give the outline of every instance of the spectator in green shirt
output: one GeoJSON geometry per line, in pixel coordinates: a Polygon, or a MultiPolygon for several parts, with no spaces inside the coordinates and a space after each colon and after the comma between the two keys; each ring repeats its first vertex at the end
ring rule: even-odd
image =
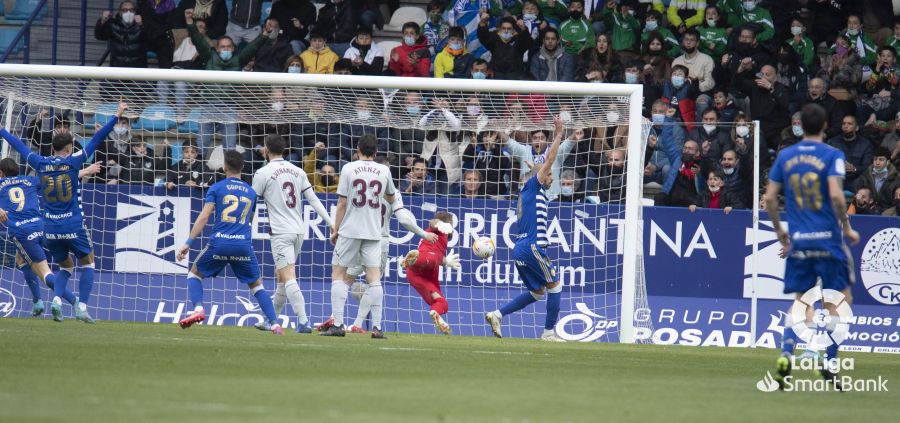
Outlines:
{"type": "MultiPolygon", "coordinates": [[[[774,23],[770,12],[765,8],[758,6],[758,0],[747,0],[740,3],[741,7],[728,16],[730,26],[735,27],[747,24],[753,24],[759,28],[756,32],[758,42],[763,43],[773,38],[774,34],[774,23]]],[[[723,7],[734,2],[725,1],[723,7]]]]}
{"type": "MultiPolygon", "coordinates": [[[[847,18],[847,27],[842,33],[850,40],[850,46],[857,54],[860,58],[860,64],[864,66],[871,66],[875,64],[876,58],[876,46],[873,40],[866,34],[862,31],[862,22],[860,16],[852,14],[847,18]]],[[[831,48],[830,53],[834,53],[835,47],[834,44],[831,48]]]]}
{"type": "Polygon", "coordinates": [[[596,37],[592,26],[584,14],[584,0],[571,0],[568,8],[570,18],[560,25],[560,34],[566,53],[574,55],[578,55],[584,50],[593,48],[596,44],[596,37]]]}
{"type": "Polygon", "coordinates": [[[668,55],[673,58],[681,55],[680,42],[669,29],[659,24],[662,22],[662,14],[652,8],[647,14],[643,33],[641,35],[641,43],[645,45],[651,33],[655,31],[662,36],[668,47],[668,55]]]}
{"type": "Polygon", "coordinates": [[[886,45],[892,47],[896,51],[900,51],[900,19],[894,22],[893,33],[893,37],[888,37],[885,43],[886,45]]]}
{"type": "Polygon", "coordinates": [[[602,13],[605,25],[612,30],[612,48],[614,53],[618,55],[621,63],[627,63],[637,56],[637,33],[640,29],[640,23],[633,15],[632,6],[625,4],[620,5],[615,1],[608,1],[602,13]]]}
{"type": "Polygon", "coordinates": [[[787,42],[800,56],[801,62],[814,74],[813,61],[815,57],[815,52],[816,48],[812,40],[805,35],[806,29],[802,21],[798,18],[794,18],[791,22],[791,26],[790,29],[792,37],[787,42]]]}
{"type": "Polygon", "coordinates": [[[719,63],[726,50],[727,42],[727,31],[724,16],[718,7],[714,6],[708,6],[705,11],[705,20],[703,24],[697,27],[700,37],[700,51],[710,56],[715,63],[719,63]]]}
{"type": "MultiPolygon", "coordinates": [[[[559,0],[540,0],[538,4],[541,13],[553,27],[559,27],[559,25],[569,18],[569,10],[566,5],[566,4],[559,0]]],[[[583,2],[582,4],[582,11],[583,9],[583,2]]]]}

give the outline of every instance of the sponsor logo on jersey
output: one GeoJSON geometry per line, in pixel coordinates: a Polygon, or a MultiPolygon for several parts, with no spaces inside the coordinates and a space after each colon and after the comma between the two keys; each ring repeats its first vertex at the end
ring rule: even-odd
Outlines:
{"type": "Polygon", "coordinates": [[[152,273],[183,273],[188,264],[186,260],[182,262],[176,262],[175,255],[177,247],[176,240],[186,239],[190,230],[191,198],[142,195],[134,195],[120,196],[116,211],[116,219],[127,224],[116,232],[115,241],[115,272],[152,273]]]}

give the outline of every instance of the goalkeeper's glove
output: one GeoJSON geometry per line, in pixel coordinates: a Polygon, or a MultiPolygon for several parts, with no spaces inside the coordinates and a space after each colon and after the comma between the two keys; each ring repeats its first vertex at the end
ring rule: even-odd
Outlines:
{"type": "Polygon", "coordinates": [[[460,262],[459,254],[455,253],[455,250],[451,250],[449,254],[445,256],[442,262],[443,266],[454,269],[457,269],[461,267],[460,262]]]}
{"type": "Polygon", "coordinates": [[[401,263],[401,267],[405,269],[409,267],[414,265],[418,257],[419,253],[417,249],[408,252],[401,263]]]}

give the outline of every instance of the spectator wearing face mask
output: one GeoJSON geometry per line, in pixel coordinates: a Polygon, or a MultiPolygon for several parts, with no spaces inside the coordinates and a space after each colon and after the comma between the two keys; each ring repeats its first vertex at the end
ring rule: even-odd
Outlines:
{"type": "Polygon", "coordinates": [[[351,42],[343,57],[350,60],[354,75],[382,75],[384,68],[384,53],[373,42],[371,29],[364,27],[360,27],[355,38],[351,42]]]}
{"type": "Polygon", "coordinates": [[[584,11],[585,0],[571,0],[568,7],[569,15],[569,19],[565,20],[559,27],[562,44],[567,54],[578,55],[584,51],[593,48],[595,45],[597,36],[591,23],[586,17],[584,11]]]}
{"type": "MultiPolygon", "coordinates": [[[[854,51],[860,59],[860,63],[865,66],[874,66],[877,57],[875,43],[862,29],[862,21],[860,15],[852,14],[847,17],[847,28],[840,33],[849,40],[849,48],[854,51]]],[[[837,49],[837,44],[830,46],[832,55],[837,49]]]]}
{"type": "Polygon", "coordinates": [[[126,67],[147,68],[147,62],[146,53],[147,47],[142,35],[142,25],[135,22],[136,10],[135,4],[131,1],[124,1],[120,4],[118,12],[114,15],[109,11],[104,11],[101,17],[97,22],[94,30],[95,38],[102,41],[109,41],[110,61],[110,67],[126,67]]]}
{"type": "Polygon", "coordinates": [[[475,58],[466,50],[466,36],[464,28],[456,26],[449,29],[449,34],[448,41],[441,52],[435,57],[434,68],[434,78],[466,78],[475,58]]]}
{"type": "Polygon", "coordinates": [[[130,155],[130,147],[132,136],[130,129],[130,120],[126,117],[122,117],[117,121],[116,125],[105,141],[100,146],[95,154],[95,161],[103,163],[100,172],[94,176],[102,183],[107,183],[124,177],[124,170],[130,155]]]}
{"type": "Polygon", "coordinates": [[[870,188],[876,204],[883,209],[893,206],[893,200],[892,196],[896,187],[900,186],[900,175],[895,167],[890,161],[890,151],[882,147],[875,149],[872,163],[862,174],[856,181],[857,190],[862,187],[866,187],[870,188]]]}
{"type": "Polygon", "coordinates": [[[797,143],[803,139],[804,133],[800,117],[801,113],[799,111],[792,115],[791,122],[791,126],[784,129],[781,134],[781,141],[777,149],[778,152],[788,147],[797,143]]]}
{"type": "Polygon", "coordinates": [[[749,24],[757,28],[756,33],[759,34],[758,41],[765,42],[773,38],[775,34],[774,23],[770,11],[763,7],[759,6],[757,0],[745,0],[741,2],[726,1],[719,3],[728,18],[729,26],[738,27],[749,24]],[[740,8],[736,7],[740,4],[740,8]]]}
{"type": "Polygon", "coordinates": [[[427,41],[421,34],[420,28],[418,24],[414,22],[406,22],[402,28],[402,44],[391,50],[388,68],[395,76],[414,77],[430,77],[431,59],[431,55],[428,49],[427,41]]]}
{"type": "Polygon", "coordinates": [[[873,155],[874,153],[872,143],[866,138],[858,134],[858,126],[856,118],[852,115],[848,115],[843,118],[841,129],[841,134],[828,140],[827,143],[843,152],[846,160],[846,175],[844,181],[845,190],[853,190],[855,185],[856,180],[873,161],[873,155]]]}
{"type": "Polygon", "coordinates": [[[340,175],[336,171],[335,167],[329,163],[324,163],[317,171],[316,166],[315,149],[304,158],[303,164],[304,170],[310,177],[310,181],[316,193],[336,193],[340,175]]]}
{"type": "Polygon", "coordinates": [[[490,16],[486,11],[482,12],[477,34],[479,40],[485,48],[491,52],[491,66],[494,72],[494,79],[518,79],[525,70],[523,59],[524,54],[532,48],[533,41],[522,21],[517,22],[514,18],[510,17],[503,18],[498,25],[497,31],[491,32],[488,27],[490,16]]]}
{"type": "Polygon", "coordinates": [[[871,188],[867,186],[862,186],[856,190],[853,200],[850,203],[848,207],[847,213],[851,215],[881,215],[883,211],[876,202],[871,188]]]}
{"type": "Polygon", "coordinates": [[[581,185],[581,181],[574,170],[570,169],[566,169],[561,172],[560,177],[560,194],[555,201],[577,203],[582,203],[585,199],[585,195],[584,191],[580,189],[581,185]]]}
{"type": "Polygon", "coordinates": [[[708,173],[707,183],[707,187],[698,194],[694,202],[688,206],[689,210],[693,213],[698,208],[722,209],[725,214],[729,214],[734,208],[741,209],[746,208],[745,204],[741,202],[739,198],[732,193],[724,189],[724,180],[725,174],[720,170],[715,170],[708,173]]]}
{"type": "Polygon", "coordinates": [[[804,66],[812,71],[818,69],[818,64],[815,64],[815,69],[813,69],[815,54],[815,46],[812,40],[805,34],[806,28],[802,21],[798,18],[794,18],[791,22],[790,30],[791,38],[787,42],[800,56],[804,66]]]}
{"type": "Polygon", "coordinates": [[[705,10],[705,18],[704,22],[696,27],[699,35],[699,51],[711,57],[714,63],[719,63],[726,51],[727,43],[728,29],[726,28],[725,17],[720,8],[716,6],[708,6],[705,10]]]}
{"type": "Polygon", "coordinates": [[[159,165],[155,159],[152,150],[148,148],[142,137],[136,136],[131,138],[129,151],[123,159],[122,166],[122,171],[119,176],[119,182],[133,184],[143,184],[152,185],[155,181],[155,173],[159,170],[163,170],[159,165]]]}
{"type": "Polygon", "coordinates": [[[490,68],[489,63],[483,59],[474,59],[472,63],[471,69],[469,73],[472,79],[476,79],[480,80],[487,79],[493,79],[493,72],[490,68]]]}
{"type": "Polygon", "coordinates": [[[253,70],[256,72],[282,72],[284,65],[288,58],[293,55],[293,50],[287,37],[282,34],[281,25],[275,18],[270,18],[266,20],[265,27],[268,34],[267,40],[260,45],[254,57],[255,64],[253,70]]]}
{"type": "Polygon", "coordinates": [[[339,56],[328,47],[325,36],[314,29],[310,34],[310,47],[299,56],[305,67],[305,73],[318,74],[332,74],[333,72],[335,63],[339,60],[339,56]]]}
{"type": "Polygon", "coordinates": [[[472,171],[476,171],[481,175],[480,179],[483,183],[483,190],[484,194],[492,197],[508,195],[507,185],[512,167],[512,161],[503,151],[503,147],[499,142],[499,134],[494,131],[485,131],[477,134],[477,142],[468,146],[463,154],[463,168],[472,171]]]}
{"type": "Polygon", "coordinates": [[[647,43],[651,36],[656,35],[660,36],[662,40],[662,44],[668,46],[667,57],[674,58],[681,54],[681,47],[677,37],[667,28],[661,25],[662,19],[662,13],[652,9],[647,12],[645,24],[641,33],[641,42],[643,46],[642,50],[645,55],[648,52],[647,43]]]}
{"type": "Polygon", "coordinates": [[[676,65],[672,67],[671,77],[662,83],[662,100],[671,106],[677,109],[682,120],[686,125],[688,131],[692,131],[696,123],[696,104],[695,100],[698,94],[698,88],[689,77],[689,70],[684,66],[680,65],[676,65]]]}

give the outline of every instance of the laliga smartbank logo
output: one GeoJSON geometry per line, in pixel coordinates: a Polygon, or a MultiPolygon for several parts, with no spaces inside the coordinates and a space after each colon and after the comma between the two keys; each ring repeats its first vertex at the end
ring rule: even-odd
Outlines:
{"type": "Polygon", "coordinates": [[[798,379],[792,374],[785,375],[780,383],[768,370],[763,378],[756,383],[756,388],[763,392],[773,392],[781,389],[787,392],[815,392],[836,391],[887,392],[887,379],[883,379],[881,375],[874,379],[865,379],[855,378],[845,373],[856,369],[853,357],[832,357],[818,353],[832,345],[839,345],[849,336],[849,324],[853,316],[852,310],[844,295],[839,291],[814,287],[795,300],[788,315],[786,325],[793,329],[798,338],[806,343],[808,350],[799,356],[789,356],[790,371],[795,372],[799,371],[810,372],[816,376],[812,379],[798,379]],[[821,300],[824,307],[816,309],[815,304],[821,300]],[[807,317],[810,313],[813,317],[808,324],[807,317]],[[823,374],[831,374],[828,378],[821,377],[823,374]]]}

